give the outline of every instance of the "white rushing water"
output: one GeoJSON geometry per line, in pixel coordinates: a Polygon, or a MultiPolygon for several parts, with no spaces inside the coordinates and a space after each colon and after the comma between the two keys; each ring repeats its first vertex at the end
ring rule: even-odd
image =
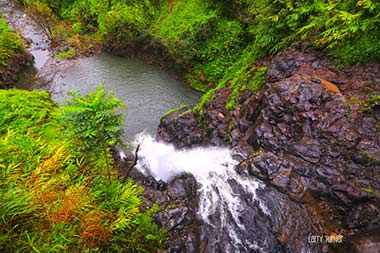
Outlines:
{"type": "MultiPolygon", "coordinates": [[[[233,153],[228,148],[214,147],[208,147],[196,148],[185,150],[176,150],[173,145],[155,141],[151,136],[140,134],[135,141],[135,145],[140,144],[139,157],[137,168],[143,172],[152,176],[157,180],[162,180],[169,183],[173,178],[183,173],[191,173],[200,185],[199,191],[200,195],[199,212],[203,220],[211,226],[218,226],[218,230],[228,234],[231,241],[231,245],[236,245],[249,251],[249,249],[260,249],[255,242],[243,241],[239,238],[239,231],[244,231],[249,224],[243,224],[239,218],[244,213],[246,206],[240,200],[240,194],[234,191],[232,185],[236,184],[244,190],[245,194],[251,194],[253,201],[258,201],[261,209],[265,214],[269,215],[269,212],[263,203],[256,197],[256,190],[261,186],[259,182],[251,178],[243,177],[236,172],[235,167],[238,163],[233,157],[233,153]]],[[[236,248],[228,250],[230,252],[236,252],[236,248]]]]}

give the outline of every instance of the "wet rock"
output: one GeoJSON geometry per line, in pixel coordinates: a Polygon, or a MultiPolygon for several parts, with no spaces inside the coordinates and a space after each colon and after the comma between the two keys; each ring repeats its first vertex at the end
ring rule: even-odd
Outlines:
{"type": "Polygon", "coordinates": [[[337,178],[341,177],[339,171],[329,168],[324,167],[320,167],[315,170],[316,174],[316,178],[320,181],[325,182],[329,184],[333,184],[334,182],[340,180],[337,178]]]}
{"type": "Polygon", "coordinates": [[[162,227],[167,228],[167,237],[166,246],[168,252],[179,252],[196,253],[200,252],[200,243],[199,241],[201,220],[197,216],[198,207],[197,205],[198,201],[197,184],[195,178],[191,175],[185,174],[178,177],[164,187],[157,187],[161,183],[153,178],[143,174],[134,167],[130,174],[134,181],[144,187],[144,192],[142,197],[144,201],[146,209],[157,203],[159,207],[159,211],[153,215],[155,222],[162,227]]]}
{"type": "Polygon", "coordinates": [[[204,140],[203,135],[203,131],[198,127],[200,123],[199,117],[196,113],[191,111],[187,113],[184,113],[190,108],[186,107],[167,116],[162,118],[159,125],[157,133],[157,138],[161,140],[169,143],[173,143],[177,148],[188,148],[194,146],[198,146],[202,144],[204,140]],[[173,135],[174,132],[177,135],[173,135]]]}
{"type": "Polygon", "coordinates": [[[293,147],[296,154],[301,157],[305,160],[312,163],[316,163],[319,162],[321,155],[320,145],[306,144],[307,143],[304,144],[300,143],[293,146],[293,147]]]}
{"type": "MultiPolygon", "coordinates": [[[[204,108],[204,117],[202,125],[197,114],[189,114],[183,118],[182,124],[197,122],[195,128],[190,130],[181,126],[176,130],[170,124],[180,125],[181,118],[178,113],[175,119],[170,116],[163,119],[165,123],[159,126],[159,135],[165,140],[178,142],[180,147],[209,144],[224,145],[227,140],[234,147],[242,148],[249,157],[244,159],[237,168],[240,175],[252,176],[261,180],[269,187],[273,187],[274,199],[282,194],[296,202],[296,207],[306,207],[308,220],[305,225],[318,227],[320,233],[331,233],[339,230],[354,229],[361,231],[369,226],[380,226],[380,197],[377,191],[380,187],[380,140],[378,132],[380,117],[376,113],[366,114],[360,113],[358,105],[351,105],[351,97],[363,98],[375,91],[366,87],[365,83],[377,83],[380,78],[380,64],[354,67],[346,71],[338,71],[328,61],[320,59],[321,53],[309,51],[301,52],[290,48],[268,62],[267,83],[262,91],[253,96],[247,91],[240,96],[233,113],[225,112],[225,105],[228,99],[228,89],[217,90],[213,99],[207,102],[204,108]],[[232,130],[226,132],[232,121],[232,130]]],[[[300,216],[300,209],[289,214],[285,210],[290,210],[289,203],[281,203],[282,206],[276,214],[278,218],[284,215],[289,219],[300,216]]],[[[311,247],[308,243],[300,245],[294,239],[284,245],[296,253],[311,247]]],[[[209,239],[205,252],[224,252],[226,249],[209,239]]],[[[295,223],[291,230],[289,224],[284,225],[287,235],[303,225],[295,223]]],[[[299,234],[290,237],[299,239],[304,236],[299,234]]],[[[323,245],[319,252],[326,251],[327,245],[323,245]]],[[[269,252],[279,252],[278,248],[271,248],[269,252]]],[[[380,87],[375,86],[374,90],[380,93],[380,87]]],[[[256,223],[252,223],[255,228],[261,227],[256,223]]],[[[274,247],[285,246],[281,243],[274,247]]]]}
{"type": "Polygon", "coordinates": [[[0,88],[8,88],[15,87],[17,81],[22,71],[33,64],[34,60],[33,56],[29,53],[27,52],[22,52],[24,53],[19,53],[17,54],[13,57],[7,60],[6,66],[1,66],[0,69],[0,88]]]}
{"type": "Polygon", "coordinates": [[[349,184],[345,183],[338,183],[332,185],[332,190],[335,192],[341,192],[345,194],[350,200],[355,201],[360,201],[364,200],[368,198],[368,194],[366,193],[362,190],[349,184]]]}
{"type": "Polygon", "coordinates": [[[357,228],[363,228],[380,227],[380,208],[376,205],[372,203],[368,202],[360,203],[359,203],[353,207],[347,212],[346,221],[348,225],[348,227],[352,229],[357,228]]]}
{"type": "Polygon", "coordinates": [[[168,189],[167,194],[171,201],[171,203],[180,203],[184,201],[192,201],[198,196],[194,193],[196,193],[197,187],[197,182],[192,176],[184,174],[183,176],[175,178],[171,183],[169,188],[168,189]]]}
{"type": "Polygon", "coordinates": [[[372,229],[360,234],[351,236],[345,239],[343,243],[331,245],[329,252],[334,253],[375,253],[379,252],[380,246],[380,233],[379,229],[372,229]]]}
{"type": "Polygon", "coordinates": [[[188,211],[188,208],[184,207],[177,207],[179,208],[171,209],[166,212],[160,212],[155,215],[155,218],[159,223],[162,227],[166,227],[170,230],[180,226],[183,221],[184,221],[188,211]]]}
{"type": "MultiPolygon", "coordinates": [[[[378,198],[370,200],[367,193],[363,191],[364,185],[369,185],[377,189],[380,179],[374,172],[380,170],[377,163],[378,151],[380,147],[374,134],[374,121],[365,116],[347,113],[346,98],[340,93],[335,93],[324,87],[322,80],[333,80],[338,85],[347,82],[344,76],[340,81],[338,74],[333,78],[316,78],[311,75],[312,71],[321,71],[320,75],[334,75],[327,71],[316,70],[310,62],[299,63],[299,54],[295,54],[295,66],[287,66],[287,62],[294,62],[286,59],[282,66],[278,64],[278,59],[283,59],[281,55],[271,62],[269,76],[270,84],[262,91],[262,95],[246,99],[244,104],[253,106],[253,109],[240,108],[246,112],[251,111],[252,115],[240,115],[235,120],[239,122],[250,121],[256,132],[255,143],[251,143],[253,147],[259,147],[267,151],[263,155],[259,155],[252,160],[254,165],[250,168],[253,175],[264,180],[280,191],[286,193],[294,199],[301,199],[302,189],[306,189],[323,202],[326,197],[336,205],[342,206],[346,213],[360,203],[370,202],[378,208],[378,198]],[[283,169],[281,164],[285,161],[289,163],[290,167],[283,169]],[[250,99],[255,102],[249,103],[250,99]]],[[[337,215],[338,223],[352,226],[355,221],[357,227],[361,227],[360,220],[346,219],[344,215],[337,215]]],[[[233,134],[234,142],[239,145],[244,137],[233,134]]],[[[375,212],[366,214],[375,220],[375,212]]]]}
{"type": "MultiPolygon", "coordinates": [[[[308,245],[305,235],[318,232],[313,228],[307,209],[290,200],[288,196],[280,193],[273,188],[269,187],[255,191],[258,197],[254,198],[245,192],[241,185],[235,183],[232,179],[230,183],[235,194],[240,196],[241,213],[239,217],[240,222],[246,227],[236,235],[242,243],[230,245],[231,238],[234,234],[223,233],[223,225],[218,223],[218,219],[213,220],[214,227],[206,224],[202,226],[202,235],[203,241],[208,241],[205,245],[205,252],[300,252],[299,249],[308,249],[308,252],[321,252],[321,245],[308,245]],[[292,226],[302,228],[302,232],[299,230],[295,231],[292,226]],[[265,212],[264,205],[270,213],[265,212]],[[285,240],[279,238],[284,234],[285,240]],[[296,212],[299,216],[293,216],[296,212]],[[253,243],[246,244],[247,241],[253,243]]],[[[227,224],[232,224],[229,220],[227,224]]]]}
{"type": "Polygon", "coordinates": [[[269,79],[273,81],[280,80],[289,77],[294,74],[298,64],[295,58],[290,55],[285,56],[287,57],[278,57],[274,58],[267,72],[269,79]]]}

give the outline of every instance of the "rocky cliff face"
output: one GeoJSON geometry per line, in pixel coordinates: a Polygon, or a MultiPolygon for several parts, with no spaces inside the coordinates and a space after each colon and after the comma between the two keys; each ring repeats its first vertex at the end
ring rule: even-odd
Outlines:
{"type": "Polygon", "coordinates": [[[239,170],[251,177],[259,178],[274,192],[284,197],[281,202],[284,206],[278,209],[279,223],[282,227],[277,229],[280,243],[297,253],[308,248],[315,249],[315,245],[299,243],[310,233],[318,233],[326,235],[339,234],[344,236],[346,244],[320,244],[318,250],[330,251],[342,249],[352,252],[361,248],[366,252],[375,252],[379,245],[378,240],[362,240],[359,248],[353,248],[351,241],[355,234],[364,234],[364,231],[380,228],[380,113],[379,102],[372,99],[374,94],[380,94],[380,64],[374,64],[351,68],[344,71],[337,70],[315,52],[302,52],[292,49],[288,50],[265,63],[268,67],[267,82],[264,88],[255,95],[248,91],[241,95],[237,104],[232,112],[227,111],[225,107],[231,90],[226,89],[218,90],[213,99],[206,103],[202,117],[195,112],[183,114],[186,108],[163,118],[158,130],[158,138],[174,144],[179,148],[191,147],[201,145],[229,145],[242,150],[248,157],[240,163],[239,170]],[[305,212],[296,211],[288,212],[294,204],[299,208],[305,208],[305,212]],[[301,216],[307,218],[301,223],[291,223],[301,216]],[[305,230],[305,226],[313,229],[305,230]]]}
{"type": "Polygon", "coordinates": [[[32,65],[34,60],[32,55],[27,52],[23,52],[25,53],[20,53],[15,55],[12,59],[8,59],[7,64],[6,66],[0,67],[0,88],[9,88],[14,87],[21,72],[25,67],[28,67],[32,65]]]}

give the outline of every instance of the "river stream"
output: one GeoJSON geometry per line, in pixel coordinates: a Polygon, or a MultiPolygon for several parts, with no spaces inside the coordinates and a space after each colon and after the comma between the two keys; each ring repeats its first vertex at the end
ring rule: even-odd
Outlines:
{"type": "MultiPolygon", "coordinates": [[[[276,235],[271,229],[277,222],[273,221],[273,209],[267,207],[271,200],[261,201],[257,192],[265,188],[263,184],[251,177],[243,176],[236,172],[235,167],[238,163],[233,157],[233,152],[226,148],[217,147],[202,148],[187,150],[177,150],[171,145],[157,142],[148,135],[141,135],[135,138],[138,133],[143,132],[154,135],[160,119],[168,110],[186,104],[195,104],[199,100],[200,94],[189,87],[172,73],[163,70],[156,66],[145,64],[142,60],[124,58],[102,53],[94,57],[67,61],[56,61],[52,56],[45,36],[40,33],[33,21],[15,7],[11,1],[5,0],[0,0],[0,12],[4,13],[12,27],[17,28],[21,34],[31,42],[29,49],[35,59],[35,70],[40,77],[50,80],[50,84],[41,89],[49,90],[54,101],[61,103],[68,97],[67,92],[73,89],[77,89],[85,93],[96,89],[97,85],[102,84],[126,105],[126,109],[122,112],[125,116],[126,130],[126,138],[141,144],[138,168],[145,173],[153,176],[158,180],[170,181],[174,177],[184,173],[192,173],[199,184],[199,214],[204,222],[202,229],[202,238],[208,241],[207,252],[273,252],[272,242],[276,240],[276,235]]],[[[27,88],[28,78],[20,82],[20,88],[27,88]]]]}

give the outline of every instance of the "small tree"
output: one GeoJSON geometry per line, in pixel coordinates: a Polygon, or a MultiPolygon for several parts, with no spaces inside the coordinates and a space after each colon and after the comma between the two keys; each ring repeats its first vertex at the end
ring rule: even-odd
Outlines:
{"type": "Polygon", "coordinates": [[[110,156],[110,147],[120,143],[123,132],[122,128],[123,122],[122,116],[116,112],[124,106],[119,99],[113,96],[112,92],[105,92],[104,88],[101,84],[96,90],[84,96],[78,91],[73,91],[69,93],[72,97],[72,100],[66,102],[66,106],[63,106],[61,118],[66,127],[66,131],[69,137],[77,146],[78,150],[86,154],[90,161],[102,161],[107,169],[108,177],[110,177],[111,172],[110,168],[112,160],[110,156]],[[99,160],[99,155],[103,158],[99,160]]]}
{"type": "Polygon", "coordinates": [[[50,41],[50,43],[52,43],[54,39],[53,32],[55,27],[57,23],[57,19],[56,17],[50,8],[45,4],[40,2],[36,2],[28,6],[25,10],[25,11],[35,22],[41,30],[48,38],[50,41]]]}

